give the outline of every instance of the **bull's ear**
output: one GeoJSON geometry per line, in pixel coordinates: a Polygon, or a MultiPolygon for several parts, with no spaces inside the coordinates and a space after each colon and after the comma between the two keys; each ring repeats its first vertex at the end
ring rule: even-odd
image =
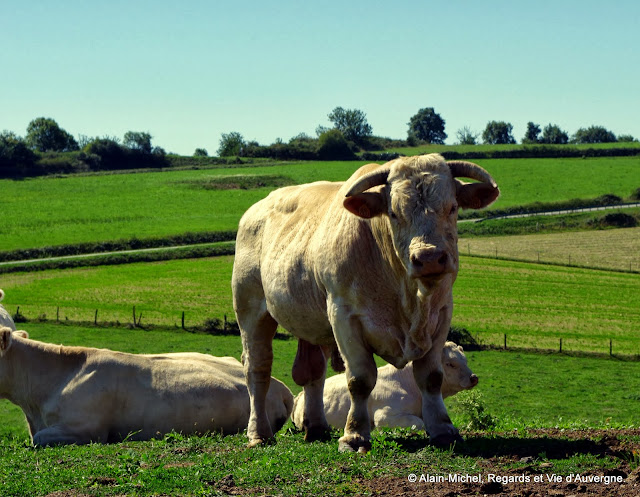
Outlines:
{"type": "Polygon", "coordinates": [[[500,193],[498,187],[488,183],[465,183],[456,179],[456,196],[459,206],[463,208],[480,209],[486,207],[495,201],[498,197],[500,193]]]}
{"type": "Polygon", "coordinates": [[[344,207],[352,213],[360,217],[367,219],[381,215],[387,211],[386,200],[386,196],[381,193],[366,192],[346,197],[343,203],[344,207]]]}

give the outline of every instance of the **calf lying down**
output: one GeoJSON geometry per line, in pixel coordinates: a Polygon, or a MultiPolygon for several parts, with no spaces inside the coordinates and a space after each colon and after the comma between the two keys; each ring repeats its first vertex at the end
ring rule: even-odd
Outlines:
{"type": "MultiPolygon", "coordinates": [[[[27,333],[0,327],[0,398],[7,398],[25,412],[33,445],[101,443],[120,441],[124,439],[145,440],[173,431],[189,434],[199,434],[211,431],[234,433],[245,430],[249,419],[249,398],[242,365],[232,357],[217,357],[196,353],[177,353],[150,355],[129,354],[103,349],[54,345],[28,339],[27,333]]],[[[289,389],[277,379],[271,378],[267,401],[267,411],[270,423],[279,430],[292,412],[293,397],[289,389]]]]}
{"type": "MultiPolygon", "coordinates": [[[[422,399],[413,375],[413,364],[411,363],[401,370],[390,365],[378,368],[377,382],[368,400],[369,415],[374,427],[413,427],[426,430],[422,417],[422,399]]],[[[449,397],[465,389],[470,389],[477,385],[478,377],[472,373],[467,364],[467,359],[463,352],[463,348],[452,342],[446,342],[443,352],[442,359],[444,374],[442,389],[443,398],[449,397]]],[[[351,402],[345,374],[339,374],[327,379],[325,383],[323,400],[326,418],[331,426],[340,429],[344,429],[351,402]]],[[[291,418],[298,429],[303,429],[304,391],[295,398],[291,418]]]]}

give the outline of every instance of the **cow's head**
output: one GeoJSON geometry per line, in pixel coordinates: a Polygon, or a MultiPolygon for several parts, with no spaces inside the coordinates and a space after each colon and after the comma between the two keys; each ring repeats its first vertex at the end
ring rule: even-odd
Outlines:
{"type": "Polygon", "coordinates": [[[479,380],[476,374],[473,374],[468,365],[467,360],[462,347],[453,342],[447,341],[442,351],[443,378],[442,389],[443,397],[449,397],[463,390],[470,389],[476,386],[479,380]]]}
{"type": "Polygon", "coordinates": [[[420,156],[396,159],[357,179],[351,186],[344,201],[344,206],[355,215],[365,218],[388,216],[394,250],[406,269],[409,276],[418,279],[428,288],[448,274],[455,274],[458,269],[457,236],[457,214],[459,208],[479,209],[489,205],[498,197],[499,191],[495,182],[487,172],[478,165],[463,161],[446,161],[438,153],[420,156]],[[480,183],[463,183],[458,177],[472,178],[480,183]],[[381,186],[372,191],[366,191],[381,186]]]}

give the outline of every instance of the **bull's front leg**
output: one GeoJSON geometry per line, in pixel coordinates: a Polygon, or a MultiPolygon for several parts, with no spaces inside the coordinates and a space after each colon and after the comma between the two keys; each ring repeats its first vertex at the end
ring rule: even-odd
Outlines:
{"type": "Polygon", "coordinates": [[[423,358],[413,361],[413,370],[416,383],[422,395],[422,415],[426,430],[429,434],[432,444],[443,447],[448,446],[457,441],[462,441],[461,436],[449,417],[441,392],[444,374],[442,364],[442,352],[449,328],[451,317],[450,311],[446,308],[440,311],[437,330],[430,350],[423,358]]]}
{"type": "Polygon", "coordinates": [[[341,452],[349,451],[368,452],[371,447],[370,438],[371,422],[368,410],[368,402],[370,394],[375,386],[377,375],[377,368],[372,354],[363,349],[363,353],[351,358],[345,354],[346,362],[346,372],[347,384],[351,400],[351,406],[347,417],[344,434],[339,440],[339,448],[341,452]]]}

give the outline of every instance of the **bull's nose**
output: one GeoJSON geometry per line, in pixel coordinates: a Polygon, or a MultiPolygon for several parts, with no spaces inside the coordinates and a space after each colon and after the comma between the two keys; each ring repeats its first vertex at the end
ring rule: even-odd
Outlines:
{"type": "Polygon", "coordinates": [[[421,276],[439,275],[445,272],[447,267],[448,257],[447,253],[443,250],[422,250],[414,253],[410,256],[413,269],[416,275],[421,276]]]}
{"type": "Polygon", "coordinates": [[[472,374],[470,377],[471,386],[474,387],[478,384],[479,380],[477,375],[476,374],[472,374]]]}

